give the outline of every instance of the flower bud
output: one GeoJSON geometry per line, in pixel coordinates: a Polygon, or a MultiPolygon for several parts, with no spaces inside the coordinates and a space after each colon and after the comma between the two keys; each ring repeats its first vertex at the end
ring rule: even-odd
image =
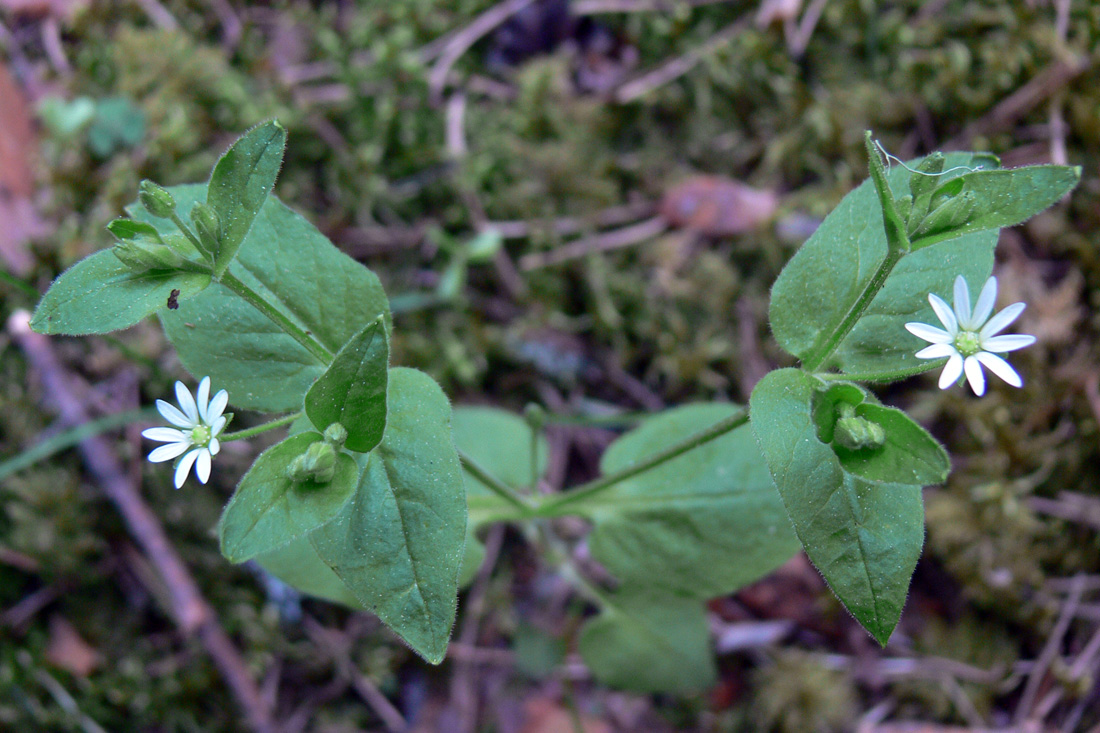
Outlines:
{"type": "Polygon", "coordinates": [[[910,193],[915,198],[931,191],[939,183],[938,174],[942,172],[944,164],[944,155],[938,151],[928,156],[917,166],[916,171],[910,175],[909,182],[910,193]]]}
{"type": "Polygon", "coordinates": [[[324,434],[324,440],[338,449],[343,447],[348,435],[345,427],[338,422],[334,422],[325,429],[324,434]]]}
{"type": "Polygon", "coordinates": [[[220,224],[218,214],[207,204],[200,203],[195,205],[191,212],[190,216],[200,242],[206,251],[211,254],[216,254],[219,248],[220,238],[220,224]]]}
{"type": "Polygon", "coordinates": [[[167,245],[153,239],[142,237],[121,241],[111,249],[115,256],[133,272],[138,273],[154,270],[171,270],[176,269],[182,264],[183,259],[167,245]]]}
{"type": "Polygon", "coordinates": [[[959,228],[968,222],[974,212],[976,200],[976,196],[973,191],[967,191],[948,199],[926,216],[914,232],[916,237],[927,236],[959,228]]]}
{"type": "Polygon", "coordinates": [[[839,446],[854,451],[858,451],[878,448],[884,444],[886,438],[885,431],[882,426],[870,420],[854,416],[841,417],[836,423],[834,431],[834,442],[839,446]]]}
{"type": "Polygon", "coordinates": [[[289,465],[287,469],[287,475],[294,482],[305,482],[326,483],[332,480],[335,474],[337,453],[333,445],[327,442],[318,442],[310,445],[304,453],[296,457],[289,465]]]}
{"type": "Polygon", "coordinates": [[[176,209],[176,201],[170,192],[163,187],[149,180],[143,180],[139,185],[139,200],[146,210],[154,216],[161,218],[170,218],[176,209]]]}

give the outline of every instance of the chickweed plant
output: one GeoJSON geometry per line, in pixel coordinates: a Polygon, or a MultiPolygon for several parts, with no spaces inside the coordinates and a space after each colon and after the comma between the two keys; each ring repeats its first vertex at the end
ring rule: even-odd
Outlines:
{"type": "Polygon", "coordinates": [[[274,120],[251,129],[220,158],[206,183],[166,188],[144,181],[127,216],[108,225],[118,243],[77,263],[57,278],[38,306],[31,327],[44,334],[94,334],[126,328],[155,313],[186,368],[198,379],[197,397],[177,382],[177,406],[157,401],[168,426],[148,429],[152,462],[175,460],[174,484],[183,487],[192,469],[204,484],[222,443],[289,425],[289,436],[258,455],[225,508],[218,526],[222,554],[232,563],[252,560],[302,592],[373,612],[424,659],[437,664],[446,656],[460,591],[484,556],[479,536],[492,523],[524,524],[543,552],[599,610],[580,631],[578,648],[595,675],[605,683],[644,691],[686,692],[703,688],[716,678],[704,603],[759,579],[803,549],[849,612],[884,646],[900,617],[924,535],[922,487],[942,483],[951,469],[947,451],[905,412],[882,404],[867,385],[891,383],[940,368],[940,389],[967,382],[978,396],[987,390],[983,367],[1016,388],[1023,380],[1001,355],[1031,344],[1031,336],[1002,334],[1025,307],[1015,303],[993,316],[997,282],[991,275],[999,228],[1018,224],[1061,199],[1078,183],[1080,170],[1052,164],[1004,170],[992,155],[954,152],[894,165],[866,133],[871,178],[845,197],[789,262],[772,288],[769,317],[773,335],[799,365],[772,371],[757,384],[746,407],[721,402],[684,405],[649,417],[608,446],[597,479],[556,494],[536,491],[548,463],[540,409],[521,416],[486,408],[454,408],[438,385],[422,372],[390,364],[391,315],[387,296],[374,272],[340,252],[318,229],[271,195],[287,143],[285,129],[274,120]],[[568,514],[589,520],[588,551],[615,579],[614,587],[592,581],[572,561],[573,549],[548,521],[568,514]],[[257,428],[227,433],[226,406],[278,416],[257,428]]]}

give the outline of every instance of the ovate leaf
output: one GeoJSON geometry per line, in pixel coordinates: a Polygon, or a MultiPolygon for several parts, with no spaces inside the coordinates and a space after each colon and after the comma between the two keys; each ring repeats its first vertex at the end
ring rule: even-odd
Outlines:
{"type": "Polygon", "coordinates": [[[321,559],[307,537],[301,537],[278,549],[258,555],[253,559],[256,563],[283,582],[303,593],[357,609],[364,609],[364,607],[329,567],[321,559]]]}
{"type": "MultiPolygon", "coordinates": [[[[375,274],[342,253],[309,222],[270,196],[248,233],[229,270],[335,354],[366,324],[382,316],[389,318],[388,301],[375,274]]],[[[184,366],[195,375],[206,375],[228,390],[233,406],[270,412],[299,410],[308,387],[326,370],[326,366],[258,310],[216,282],[198,296],[180,304],[179,310],[162,312],[161,321],[184,366]]],[[[180,217],[186,220],[191,207],[205,195],[205,185],[172,187],[180,217]]],[[[137,203],[130,210],[134,217],[162,227],[162,234],[178,232],[169,222],[152,218],[137,203]]]]}
{"type": "Polygon", "coordinates": [[[219,160],[212,172],[206,200],[218,216],[220,228],[219,247],[214,260],[215,277],[220,278],[241,246],[255,218],[261,210],[273,188],[281,166],[286,142],[286,129],[275,120],[254,127],[234,143],[219,160]]]}
{"type": "Polygon", "coordinates": [[[338,454],[336,472],[331,482],[319,483],[313,481],[295,482],[288,475],[289,464],[311,445],[322,440],[318,433],[304,433],[292,436],[263,452],[242,479],[218,523],[222,554],[232,562],[243,562],[258,554],[271,551],[289,543],[332,519],[350,499],[356,488],[358,471],[354,460],[347,454],[338,454]]]}
{"type": "Polygon", "coordinates": [[[209,273],[153,270],[135,274],[108,249],[88,256],[60,275],[39,302],[31,322],[32,328],[39,333],[75,335],[109,332],[130,327],[160,310],[172,307],[202,291],[210,285],[211,279],[209,273]]]}
{"type": "Polygon", "coordinates": [[[456,609],[458,573],[461,565],[466,524],[466,503],[461,468],[451,435],[449,403],[437,384],[421,372],[401,368],[391,370],[389,378],[387,427],[382,441],[368,456],[355,495],[336,518],[310,535],[318,554],[359,601],[374,612],[418,653],[431,663],[439,663],[445,655],[456,609]]]}
{"type": "Polygon", "coordinates": [[[386,422],[386,394],[389,353],[384,318],[380,316],[351,339],[337,354],[326,372],[312,386],[305,396],[305,411],[314,425],[322,431],[333,423],[339,422],[347,431],[346,448],[359,452],[369,452],[381,441],[386,422]]]}
{"type": "Polygon", "coordinates": [[[700,601],[671,595],[645,593],[638,591],[605,597],[606,604],[598,617],[586,624],[581,633],[578,645],[581,656],[596,678],[604,684],[641,693],[689,693],[701,691],[713,684],[716,676],[704,606],[700,601]]]}
{"type": "MultiPolygon", "coordinates": [[[[774,570],[800,549],[767,466],[747,424],[667,462],[572,505],[572,509],[592,520],[595,526],[589,540],[590,553],[625,585],[644,586],[695,598],[704,599],[730,593],[774,570]]],[[[647,420],[612,444],[603,455],[600,469],[606,474],[628,467],[740,411],[737,406],[716,404],[682,406],[647,420]]]]}
{"type": "Polygon", "coordinates": [[[923,543],[923,510],[920,487],[868,481],[845,471],[832,448],[819,440],[810,411],[816,380],[797,369],[784,369],[771,372],[755,386],[750,402],[753,429],[796,532],[809,557],[850,612],[884,646],[897,623],[906,597],[909,582],[923,543]]]}

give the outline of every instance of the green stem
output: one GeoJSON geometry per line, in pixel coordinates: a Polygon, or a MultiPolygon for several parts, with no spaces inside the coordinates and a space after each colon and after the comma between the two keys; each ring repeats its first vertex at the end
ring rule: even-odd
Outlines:
{"type": "Polygon", "coordinates": [[[292,422],[302,415],[301,411],[281,417],[260,425],[234,432],[224,434],[218,438],[222,442],[228,442],[250,438],[270,430],[275,429],[288,424],[292,422]]]}
{"type": "Polygon", "coordinates": [[[333,354],[322,344],[310,334],[295,324],[286,316],[249,287],[232,273],[227,271],[223,275],[221,283],[250,303],[309,351],[315,357],[324,364],[329,364],[333,358],[333,354]]]}
{"type": "Polygon", "coordinates": [[[493,492],[513,506],[521,510],[524,515],[529,515],[535,507],[528,498],[519,494],[511,487],[501,481],[482,467],[470,456],[459,449],[458,453],[464,469],[493,492]]]}
{"type": "Polygon", "coordinates": [[[747,423],[749,419],[748,410],[741,410],[706,429],[659,452],[640,462],[582,485],[565,493],[556,495],[541,503],[535,511],[538,516],[549,517],[571,512],[562,509],[576,503],[584,501],[618,483],[633,477],[680,456],[717,438],[747,423]]]}
{"type": "Polygon", "coordinates": [[[883,286],[887,278],[905,253],[891,250],[885,257],[872,277],[867,282],[863,290],[841,322],[827,338],[811,351],[803,361],[803,369],[812,372],[817,371],[821,366],[833,353],[859,320],[883,286]]]}
{"type": "Polygon", "coordinates": [[[175,211],[170,214],[169,218],[183,234],[195,247],[202,256],[209,260],[210,256],[197,237],[184,223],[175,211]]]}

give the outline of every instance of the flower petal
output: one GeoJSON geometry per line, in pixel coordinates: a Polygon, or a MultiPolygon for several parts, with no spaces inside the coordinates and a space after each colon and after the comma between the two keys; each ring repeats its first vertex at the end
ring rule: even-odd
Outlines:
{"type": "Polygon", "coordinates": [[[205,484],[209,478],[211,469],[211,455],[209,451],[205,450],[200,450],[198,454],[195,469],[196,475],[202,484],[205,484]]]}
{"type": "Polygon", "coordinates": [[[938,384],[940,389],[946,389],[956,382],[963,371],[963,356],[956,354],[950,357],[941,374],[938,384]]]}
{"type": "Polygon", "coordinates": [[[224,416],[221,416],[216,419],[210,427],[210,432],[212,437],[215,437],[220,434],[225,427],[228,419],[224,416]]]}
{"type": "Polygon", "coordinates": [[[935,344],[947,344],[953,341],[952,335],[946,331],[929,325],[917,322],[905,323],[905,329],[917,337],[935,344]]]}
{"type": "Polygon", "coordinates": [[[164,442],[188,442],[188,436],[184,432],[174,428],[160,427],[155,427],[144,430],[141,434],[144,438],[164,442]]]}
{"type": "Polygon", "coordinates": [[[935,359],[954,356],[959,353],[952,344],[933,344],[922,349],[915,354],[916,358],[923,359],[935,359]]]}
{"type": "Polygon", "coordinates": [[[996,301],[997,289],[997,281],[996,277],[990,277],[986,282],[980,293],[972,315],[969,330],[977,330],[989,319],[996,301]]]}
{"type": "Polygon", "coordinates": [[[984,351],[1002,353],[1016,350],[1032,345],[1036,340],[1035,336],[1020,334],[1008,334],[980,340],[980,346],[984,351]]]}
{"type": "Polygon", "coordinates": [[[182,412],[178,408],[163,400],[157,399],[156,406],[161,415],[170,423],[182,428],[192,428],[196,425],[182,412]]]}
{"type": "Polygon", "coordinates": [[[977,396],[983,396],[985,389],[985,379],[980,362],[973,356],[965,358],[964,367],[967,379],[971,387],[977,396]]]}
{"type": "Polygon", "coordinates": [[[933,294],[929,294],[928,299],[935,313],[949,334],[953,337],[958,331],[958,323],[954,313],[944,300],[933,294]]]}
{"type": "Polygon", "coordinates": [[[153,463],[161,462],[173,459],[182,454],[191,447],[191,443],[182,441],[166,444],[158,447],[149,453],[147,460],[153,463]]]}
{"type": "Polygon", "coordinates": [[[1018,302],[1007,307],[999,313],[993,316],[981,329],[979,333],[979,338],[983,340],[995,335],[1015,321],[1018,316],[1025,310],[1026,304],[1022,302],[1018,302]]]}
{"type": "Polygon", "coordinates": [[[207,416],[207,408],[209,401],[210,379],[208,376],[201,380],[197,390],[196,397],[198,414],[204,424],[209,424],[207,416]]]}
{"type": "Polygon", "coordinates": [[[216,438],[212,438],[208,444],[207,449],[212,457],[213,456],[217,455],[220,450],[220,442],[216,438]]]}
{"type": "Polygon", "coordinates": [[[953,296],[954,310],[959,326],[964,329],[969,329],[971,320],[971,307],[968,287],[965,279],[960,275],[954,280],[953,296]]]}
{"type": "Polygon", "coordinates": [[[207,415],[206,419],[208,425],[212,425],[223,413],[228,403],[228,393],[223,389],[214,395],[207,409],[207,415]]]}
{"type": "Polygon", "coordinates": [[[203,449],[195,449],[184,455],[177,466],[174,475],[174,484],[177,489],[181,488],[185,480],[187,475],[199,454],[204,452],[203,449]]]}
{"type": "Polygon", "coordinates": [[[993,354],[985,352],[980,352],[973,357],[978,360],[992,372],[1008,384],[1017,388],[1022,387],[1023,382],[1020,376],[1007,361],[993,354]]]}
{"type": "Polygon", "coordinates": [[[178,403],[183,413],[189,417],[192,425],[197,425],[199,421],[199,416],[196,404],[194,398],[181,381],[175,382],[175,391],[178,403]]]}

